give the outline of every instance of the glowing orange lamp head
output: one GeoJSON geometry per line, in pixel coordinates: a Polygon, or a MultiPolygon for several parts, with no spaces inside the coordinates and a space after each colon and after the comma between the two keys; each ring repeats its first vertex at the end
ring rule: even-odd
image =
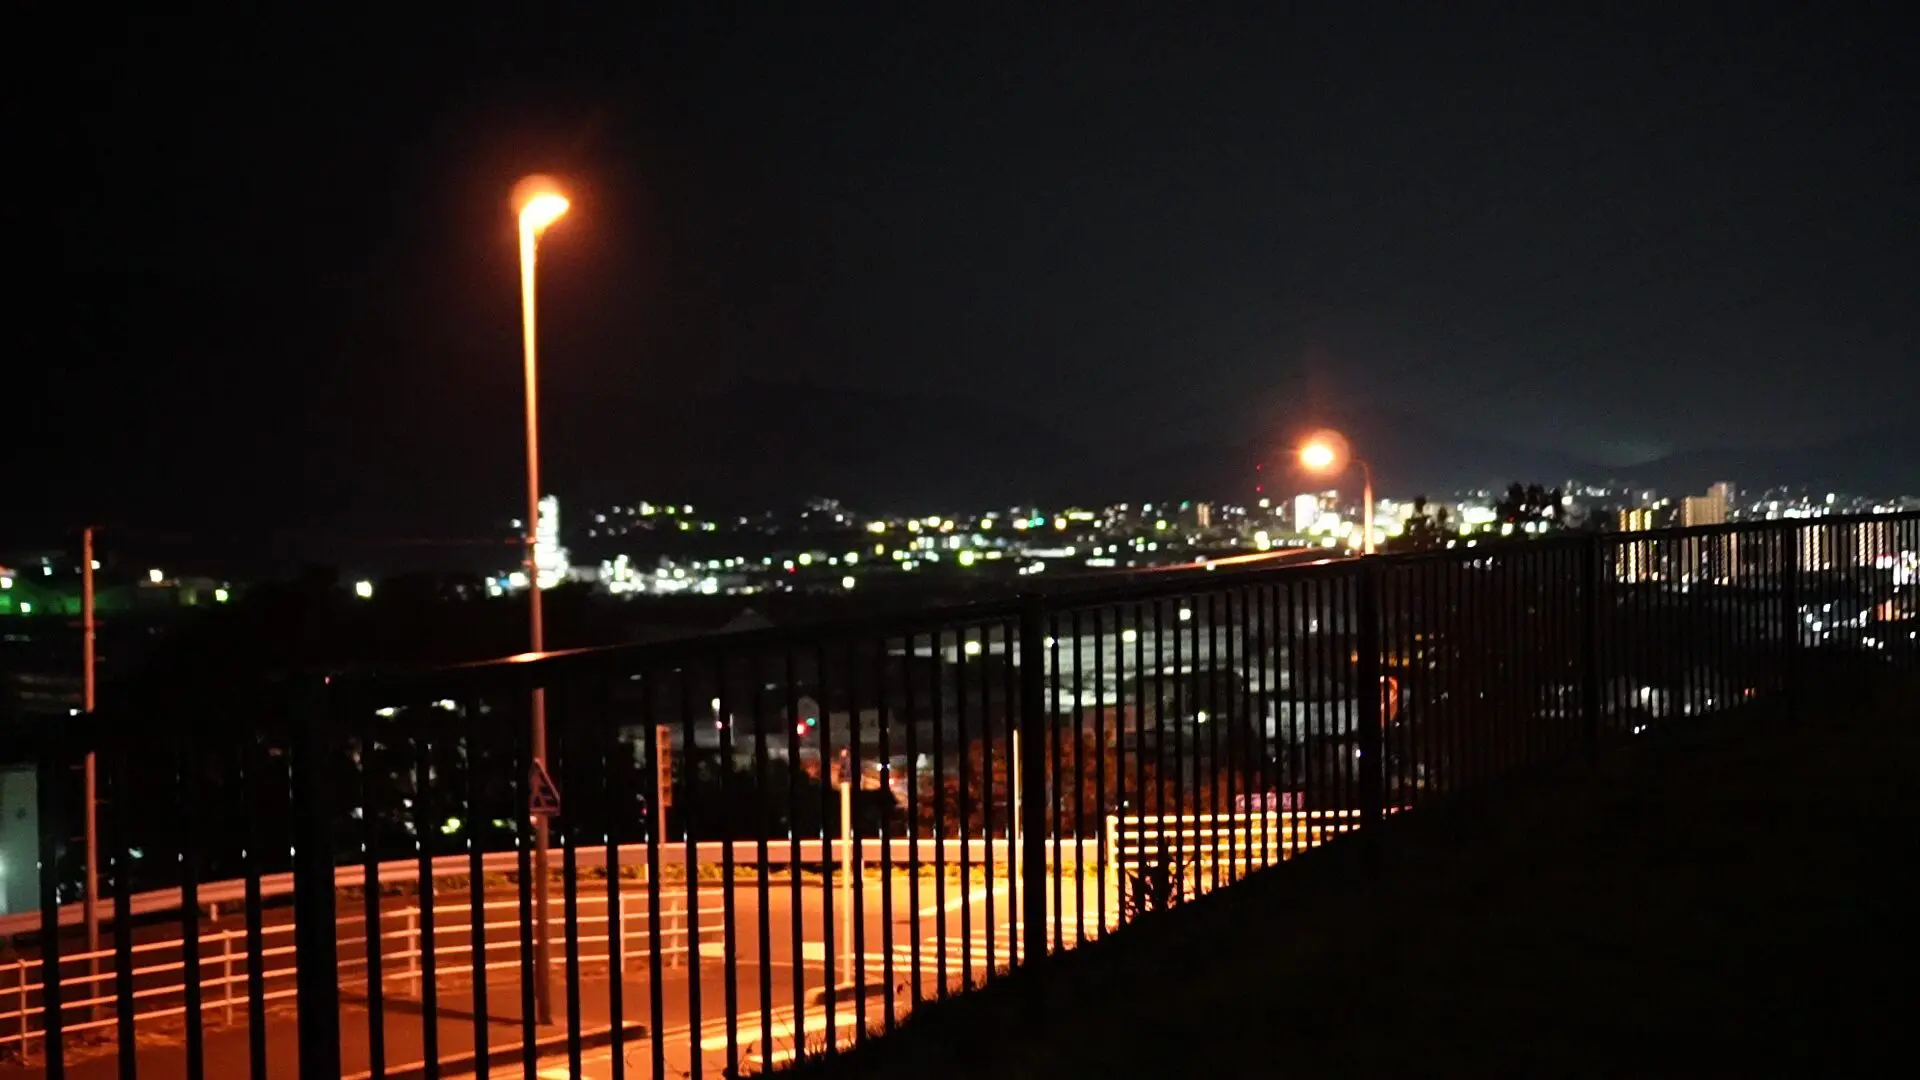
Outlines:
{"type": "Polygon", "coordinates": [[[1311,472],[1325,474],[1339,472],[1345,468],[1350,457],[1350,451],[1346,440],[1339,433],[1329,430],[1322,430],[1313,433],[1300,443],[1298,456],[1301,466],[1311,472]]]}
{"type": "Polygon", "coordinates": [[[566,213],[570,205],[568,199],[558,191],[557,186],[546,176],[530,176],[516,185],[514,203],[522,228],[537,233],[543,230],[566,213]]]}

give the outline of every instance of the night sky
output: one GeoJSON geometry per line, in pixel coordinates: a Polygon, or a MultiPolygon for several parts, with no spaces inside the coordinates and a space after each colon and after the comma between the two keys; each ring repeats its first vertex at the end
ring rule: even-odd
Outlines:
{"type": "MultiPolygon", "coordinates": [[[[860,4],[847,17],[595,16],[549,7],[491,19],[152,20],[95,28],[100,47],[49,88],[74,110],[60,174],[63,287],[44,351],[8,364],[5,532],[45,537],[88,520],[181,533],[468,535],[499,525],[521,498],[518,311],[509,188],[529,171],[564,177],[575,205],[542,246],[546,486],[566,494],[642,496],[661,451],[647,431],[709,428],[720,445],[680,446],[675,478],[699,473],[699,459],[784,455],[710,413],[738,385],[927,395],[985,426],[1041,425],[1063,454],[1175,453],[1198,440],[1245,441],[1275,417],[1360,410],[1507,440],[1551,459],[1623,467],[1680,452],[1743,446],[1775,452],[1879,429],[1920,416],[1920,161],[1911,29],[1893,7],[1677,5],[1569,16],[1562,5],[1248,5],[1242,10],[1094,4],[1066,17],[948,4],[882,19],[860,4]]],[[[930,426],[926,439],[991,438],[930,426]]]]}

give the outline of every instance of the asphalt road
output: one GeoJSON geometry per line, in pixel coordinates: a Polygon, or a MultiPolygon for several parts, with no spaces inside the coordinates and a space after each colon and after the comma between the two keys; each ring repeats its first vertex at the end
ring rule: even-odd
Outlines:
{"type": "MultiPolygon", "coordinates": [[[[769,894],[767,908],[773,932],[764,941],[759,936],[757,890],[736,898],[735,997],[729,1011],[725,990],[725,948],[709,945],[700,967],[700,1006],[696,1016],[691,979],[684,974],[663,981],[663,1007],[657,1028],[647,1004],[645,980],[625,982],[628,1016],[658,1033],[659,1052],[670,1075],[723,1075],[733,1063],[741,1071],[758,1071],[769,1060],[777,1065],[802,1044],[816,1051],[832,1040],[846,1044],[862,1028],[883,1028],[889,1013],[901,1018],[911,1009],[917,987],[921,997],[935,997],[942,982],[957,991],[967,980],[984,981],[994,969],[1012,964],[1021,925],[1008,909],[1009,891],[1006,881],[962,890],[950,883],[943,901],[923,879],[917,904],[909,881],[895,879],[890,890],[870,881],[861,894],[858,946],[852,958],[841,953],[840,900],[835,896],[835,942],[832,969],[836,985],[850,986],[849,962],[866,992],[839,995],[831,1012],[820,999],[828,983],[823,920],[828,908],[817,882],[799,898],[803,925],[797,962],[791,921],[794,897],[769,894]],[[771,985],[763,1000],[760,983],[764,973],[771,985]]],[[[1084,891],[1072,877],[1047,891],[1059,896],[1064,923],[1049,922],[1049,935],[1058,947],[1071,947],[1081,939],[1080,911],[1084,903],[1086,937],[1098,935],[1098,885],[1091,884],[1084,891]]],[[[622,1055],[628,1076],[650,1076],[656,1040],[653,1036],[584,1051],[579,1076],[612,1077],[615,1054],[622,1055]]],[[[563,1053],[541,1057],[536,1074],[542,1077],[572,1077],[571,1062],[563,1053]]],[[[493,1069],[492,1077],[524,1077],[520,1062],[493,1069]]]]}
{"type": "MultiPolygon", "coordinates": [[[[862,984],[865,994],[841,996],[832,1017],[835,1040],[845,1042],[860,1026],[882,1026],[889,1010],[903,1017],[915,995],[935,997],[943,980],[953,989],[1012,963],[1019,927],[1006,880],[962,886],[957,880],[895,874],[885,883],[872,874],[854,891],[856,917],[849,920],[839,883],[816,877],[761,883],[700,882],[694,891],[700,944],[694,957],[661,957],[660,1008],[654,1011],[645,921],[635,914],[630,956],[619,981],[622,1023],[643,1025],[649,1036],[585,1052],[582,1076],[611,1076],[616,1051],[630,1063],[629,1075],[648,1076],[656,1037],[670,1073],[719,1075],[734,1061],[747,1072],[792,1053],[795,1045],[824,1046],[830,1013],[818,1000],[830,985],[862,984]],[[853,950],[847,949],[847,927],[855,929],[853,950]]],[[[478,1028],[494,1049],[522,1042],[518,904],[511,893],[488,898],[486,1020],[477,1022],[471,973],[442,970],[433,1005],[438,1022],[428,1028],[419,961],[405,958],[419,919],[391,909],[412,907],[412,898],[390,898],[383,922],[384,1003],[378,1014],[388,1070],[472,1050],[478,1028]]],[[[375,1014],[367,1008],[364,933],[351,921],[341,927],[343,1064],[348,1076],[368,1071],[375,1014]]],[[[539,1040],[565,1035],[567,1005],[576,1006],[584,1030],[606,1029],[614,1020],[607,962],[582,962],[576,998],[569,1000],[563,914],[556,889],[554,989],[559,1025],[535,1031],[539,1040]]],[[[210,1026],[204,1037],[206,1076],[248,1076],[245,1011],[237,1007],[233,1026],[210,1026]]],[[[1067,878],[1057,893],[1066,923],[1053,935],[1068,947],[1080,937],[1080,904],[1088,937],[1098,933],[1098,887],[1067,878]]],[[[137,1074],[161,1080],[187,1075],[182,1038],[149,1032],[143,1024],[137,1074]]],[[[468,966],[470,907],[454,903],[436,905],[443,970],[468,966]]],[[[295,1016],[288,1000],[268,1014],[269,1075],[295,1076],[295,1016]]],[[[604,894],[581,891],[580,949],[603,957],[607,954],[604,894]]],[[[110,1046],[89,1050],[76,1046],[70,1050],[68,1075],[84,1080],[117,1076],[117,1060],[110,1046]]],[[[662,883],[662,910],[685,908],[685,883],[662,883]]],[[[540,1058],[540,1075],[570,1076],[564,1053],[540,1058]]],[[[0,1077],[41,1075],[40,1068],[5,1064],[0,1077]]],[[[622,891],[641,904],[646,892],[626,882],[622,891]]],[[[223,1016],[218,1005],[207,1006],[209,1025],[223,1016]]],[[[524,1075],[518,1063],[493,1075],[524,1075]]]]}

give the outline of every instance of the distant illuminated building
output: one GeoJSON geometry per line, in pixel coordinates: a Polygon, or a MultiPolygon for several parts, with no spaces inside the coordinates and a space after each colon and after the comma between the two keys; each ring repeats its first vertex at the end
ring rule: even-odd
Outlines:
{"type": "MultiPolygon", "coordinates": [[[[1640,582],[1655,577],[1656,544],[1650,540],[1629,540],[1620,543],[1616,548],[1615,561],[1615,577],[1621,582],[1640,582]]],[[[1655,511],[1650,507],[1641,506],[1618,511],[1618,532],[1627,533],[1647,532],[1655,528],[1655,511]]]]}
{"type": "Polygon", "coordinates": [[[1654,541],[1635,539],[1622,542],[1616,551],[1615,568],[1616,578],[1622,582],[1635,583],[1657,578],[1657,546],[1654,541]]]}
{"type": "Polygon", "coordinates": [[[1296,495],[1294,502],[1294,516],[1295,530],[1303,534],[1309,532],[1320,517],[1320,499],[1318,495],[1307,493],[1296,495]]]}
{"type": "Polygon", "coordinates": [[[1652,530],[1655,526],[1655,518],[1653,509],[1649,507],[1637,507],[1618,511],[1618,532],[1638,532],[1652,530]]]}
{"type": "MultiPolygon", "coordinates": [[[[1738,561],[1736,537],[1689,537],[1684,544],[1683,579],[1725,584],[1736,575],[1738,561]]],[[[1728,524],[1733,507],[1734,489],[1730,481],[1712,484],[1704,496],[1687,496],[1682,501],[1682,527],[1718,526],[1728,524]]]]}
{"type": "MultiPolygon", "coordinates": [[[[1704,496],[1686,496],[1682,504],[1682,526],[1689,527],[1726,524],[1730,502],[1718,494],[1711,492],[1704,496]]],[[[1715,485],[1716,490],[1723,485],[1715,485]]]]}
{"type": "Polygon", "coordinates": [[[538,505],[539,514],[535,527],[534,560],[537,585],[542,590],[549,589],[566,579],[569,568],[568,552],[559,545],[559,508],[556,496],[549,495],[542,498],[538,505]]]}
{"type": "Polygon", "coordinates": [[[1855,565],[1863,568],[1890,569],[1895,565],[1898,553],[1895,527],[1893,522],[1872,522],[1854,526],[1856,538],[1855,565]]]}
{"type": "Polygon", "coordinates": [[[1823,525],[1815,524],[1800,529],[1798,539],[1801,567],[1802,571],[1819,571],[1830,568],[1830,545],[1828,541],[1829,529],[1823,525]]]}
{"type": "Polygon", "coordinates": [[[1711,485],[1708,490],[1708,496],[1719,501],[1726,508],[1729,518],[1736,503],[1737,492],[1732,482],[1722,481],[1711,485]]]}
{"type": "Polygon", "coordinates": [[[1204,502],[1195,503],[1196,524],[1203,529],[1211,527],[1212,521],[1212,507],[1210,503],[1204,502]]]}

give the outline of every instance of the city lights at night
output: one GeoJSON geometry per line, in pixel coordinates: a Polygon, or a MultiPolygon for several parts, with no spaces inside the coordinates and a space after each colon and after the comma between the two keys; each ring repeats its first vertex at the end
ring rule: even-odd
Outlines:
{"type": "Polygon", "coordinates": [[[1892,5],[1444,6],[1383,0],[1362,6],[593,5],[373,19],[335,10],[64,10],[54,33],[15,19],[54,153],[30,156],[58,280],[0,400],[0,1079],[442,1076],[718,1080],[781,1074],[921,1077],[1879,1075],[1911,1044],[1902,977],[1920,951],[1903,871],[1920,808],[1907,794],[1920,731],[1920,283],[1915,237],[1920,74],[1904,9],[1892,5]]]}

